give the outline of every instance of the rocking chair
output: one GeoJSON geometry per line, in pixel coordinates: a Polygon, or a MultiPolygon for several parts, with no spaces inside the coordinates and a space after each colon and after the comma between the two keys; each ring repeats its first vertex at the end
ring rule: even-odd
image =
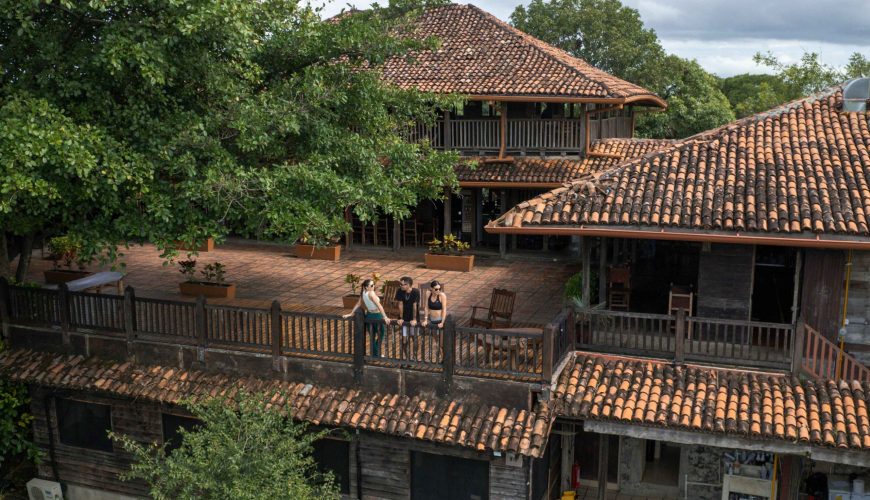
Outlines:
{"type": "Polygon", "coordinates": [[[385,312],[388,317],[393,318],[399,317],[400,312],[400,305],[396,300],[396,295],[401,285],[399,281],[386,281],[384,285],[382,303],[385,312]]]}
{"type": "Polygon", "coordinates": [[[472,316],[470,322],[470,327],[481,327],[490,329],[499,328],[510,328],[516,295],[516,293],[505,289],[493,289],[489,308],[485,308],[477,305],[472,307],[472,316]],[[485,316],[478,317],[478,309],[482,312],[486,311],[485,316]]]}

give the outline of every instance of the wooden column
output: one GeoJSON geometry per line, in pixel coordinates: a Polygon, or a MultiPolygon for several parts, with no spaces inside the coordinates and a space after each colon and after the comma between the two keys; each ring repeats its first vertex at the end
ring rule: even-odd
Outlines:
{"type": "Polygon", "coordinates": [[[270,312],[270,327],[272,350],[273,364],[273,368],[279,365],[282,353],[281,305],[278,301],[274,300],[271,305],[270,312]]]}
{"type": "Polygon", "coordinates": [[[450,111],[444,111],[443,127],[444,149],[452,149],[453,143],[452,137],[451,122],[450,111]]]}
{"type": "Polygon", "coordinates": [[[456,328],[455,321],[452,315],[448,315],[445,319],[445,324],[443,329],[441,330],[442,334],[442,386],[440,390],[442,396],[449,394],[452,387],[455,362],[455,346],[456,328]]]}
{"type": "Polygon", "coordinates": [[[605,237],[599,238],[599,258],[598,281],[598,302],[601,303],[607,300],[606,294],[607,292],[607,276],[606,272],[607,254],[609,240],[605,237]]]}
{"type": "Polygon", "coordinates": [[[355,314],[353,320],[354,333],[353,342],[353,370],[354,380],[356,384],[360,384],[362,381],[366,347],[365,320],[365,314],[360,307],[355,314]]]}
{"type": "Polygon", "coordinates": [[[676,311],[675,340],[675,363],[682,363],[684,360],[684,354],[686,331],[686,310],[681,308],[676,311]]]}
{"type": "Polygon", "coordinates": [[[397,253],[400,248],[400,238],[401,230],[400,228],[401,222],[398,218],[394,216],[393,219],[393,251],[397,253]]]}
{"type": "Polygon", "coordinates": [[[507,131],[507,102],[499,102],[500,116],[500,143],[499,158],[504,158],[505,156],[507,137],[506,135],[507,131]]]}
{"type": "Polygon", "coordinates": [[[448,191],[445,198],[443,202],[443,235],[445,236],[452,233],[452,216],[451,218],[452,210],[452,192],[448,191]]]}
{"type": "Polygon", "coordinates": [[[605,434],[600,434],[599,441],[598,474],[598,487],[597,496],[598,500],[606,500],[607,478],[607,473],[609,457],[609,436],[605,434]]]}
{"type": "Polygon", "coordinates": [[[127,346],[127,356],[132,358],[133,352],[133,344],[135,337],[136,324],[135,321],[135,296],[133,287],[128,286],[124,291],[122,304],[123,310],[123,315],[125,334],[127,346]]]}
{"type": "MultiPolygon", "coordinates": [[[[560,490],[565,491],[570,490],[572,485],[571,482],[572,469],[575,458],[574,448],[575,440],[575,436],[574,432],[565,432],[561,434],[561,459],[560,490]]],[[[573,424],[569,427],[573,430],[573,424]]]]}
{"type": "Polygon", "coordinates": [[[591,270],[591,241],[589,236],[581,236],[582,274],[583,285],[582,300],[586,306],[592,305],[590,304],[591,290],[591,278],[590,274],[591,270]]]}
{"type": "Polygon", "coordinates": [[[801,373],[803,362],[803,358],[805,338],[806,334],[805,325],[801,316],[796,321],[794,328],[793,344],[792,348],[791,371],[796,377],[801,373]]]}
{"type": "Polygon", "coordinates": [[[499,234],[499,252],[500,258],[505,259],[507,251],[507,235],[502,233],[503,234],[499,234]]]}

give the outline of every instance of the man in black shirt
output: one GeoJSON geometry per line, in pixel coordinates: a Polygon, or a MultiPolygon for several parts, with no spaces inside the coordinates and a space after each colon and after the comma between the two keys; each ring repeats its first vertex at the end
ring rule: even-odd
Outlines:
{"type": "Polygon", "coordinates": [[[401,306],[401,313],[397,323],[401,326],[402,332],[402,354],[407,357],[408,355],[408,345],[410,341],[410,337],[414,336],[418,318],[420,297],[419,290],[413,287],[413,279],[407,276],[400,278],[400,287],[396,294],[395,299],[401,306]]]}

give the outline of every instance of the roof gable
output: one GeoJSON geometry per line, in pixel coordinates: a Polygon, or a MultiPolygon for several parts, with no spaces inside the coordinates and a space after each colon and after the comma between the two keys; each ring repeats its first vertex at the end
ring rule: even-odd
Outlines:
{"type": "Polygon", "coordinates": [[[560,98],[583,99],[601,102],[634,102],[665,108],[665,103],[651,92],[600,70],[582,60],[518,30],[473,5],[451,4],[427,10],[413,25],[411,37],[422,39],[436,37],[442,42],[438,49],[419,51],[408,57],[396,57],[386,62],[382,70],[385,79],[403,88],[410,88],[439,93],[459,93],[474,96],[523,96],[531,98],[560,98]]]}

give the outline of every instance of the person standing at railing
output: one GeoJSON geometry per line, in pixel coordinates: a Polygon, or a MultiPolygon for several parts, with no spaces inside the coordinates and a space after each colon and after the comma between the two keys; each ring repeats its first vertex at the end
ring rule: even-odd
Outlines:
{"type": "MultiPolygon", "coordinates": [[[[395,299],[402,307],[401,317],[396,322],[401,328],[402,355],[407,358],[409,355],[409,346],[414,340],[419,312],[419,305],[420,297],[419,290],[413,287],[413,278],[405,276],[400,279],[400,287],[396,293],[395,299]]],[[[416,345],[414,349],[416,353],[416,345]]]]}
{"type": "Polygon", "coordinates": [[[351,318],[361,306],[365,314],[366,325],[372,340],[372,357],[380,357],[380,348],[385,335],[385,325],[389,324],[391,320],[387,316],[379,298],[375,292],[375,284],[373,279],[367,279],[362,282],[362,289],[360,298],[350,313],[343,316],[345,318],[351,318]]]}
{"type": "Polygon", "coordinates": [[[434,280],[430,283],[430,287],[424,305],[424,317],[423,326],[431,325],[440,329],[444,328],[444,321],[447,316],[447,297],[443,290],[443,286],[438,280],[434,280]]]}

